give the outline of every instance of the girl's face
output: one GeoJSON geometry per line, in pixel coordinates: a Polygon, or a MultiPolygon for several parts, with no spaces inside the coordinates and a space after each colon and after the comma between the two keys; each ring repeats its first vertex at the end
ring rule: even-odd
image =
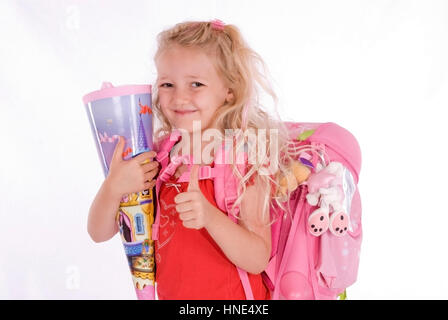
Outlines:
{"type": "Polygon", "coordinates": [[[156,60],[156,64],[158,75],[157,83],[159,99],[161,110],[170,123],[172,127],[193,132],[193,121],[200,121],[202,131],[203,130],[214,127],[213,118],[215,111],[232,98],[231,90],[225,86],[224,82],[218,74],[211,58],[204,53],[201,49],[195,48],[187,48],[179,46],[173,46],[161,53],[156,60]]]}

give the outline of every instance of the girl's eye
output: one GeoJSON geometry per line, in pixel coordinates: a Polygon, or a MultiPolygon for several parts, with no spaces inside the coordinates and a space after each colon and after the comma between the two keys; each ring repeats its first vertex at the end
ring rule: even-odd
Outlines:
{"type": "Polygon", "coordinates": [[[196,88],[202,86],[203,86],[203,84],[199,82],[194,82],[193,81],[192,86],[196,88]]]}
{"type": "Polygon", "coordinates": [[[172,84],[170,83],[163,83],[159,86],[163,88],[172,87],[172,84]]]}

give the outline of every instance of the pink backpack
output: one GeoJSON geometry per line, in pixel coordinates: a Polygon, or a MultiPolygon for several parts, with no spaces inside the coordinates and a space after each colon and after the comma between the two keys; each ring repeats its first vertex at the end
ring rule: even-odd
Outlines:
{"type": "MultiPolygon", "coordinates": [[[[357,186],[361,165],[361,154],[359,146],[353,135],[343,128],[333,123],[285,123],[291,140],[306,146],[297,160],[308,166],[312,172],[309,178],[294,191],[285,206],[290,205],[292,216],[287,215],[283,209],[277,207],[271,208],[271,216],[278,217],[271,226],[272,248],[270,260],[267,268],[262,274],[265,284],[270,290],[272,299],[335,299],[356,281],[362,236],[361,219],[361,202],[357,186]]],[[[231,165],[221,164],[216,159],[225,159],[227,151],[223,148],[216,154],[214,167],[202,166],[199,171],[199,179],[214,179],[215,197],[218,207],[236,222],[237,208],[231,209],[237,197],[237,180],[233,175],[231,165]]],[[[157,194],[162,183],[173,174],[182,158],[172,159],[169,166],[169,153],[181,134],[175,131],[158,145],[157,161],[162,163],[156,185],[157,194]]],[[[254,299],[246,271],[237,267],[248,300],[254,299]]],[[[160,218],[157,214],[152,229],[152,240],[158,239],[160,218]]],[[[177,181],[181,182],[189,181],[189,172],[184,172],[177,181]]],[[[244,173],[244,166],[239,166],[241,172],[244,173]]],[[[157,201],[157,213],[159,208],[157,201]]]]}

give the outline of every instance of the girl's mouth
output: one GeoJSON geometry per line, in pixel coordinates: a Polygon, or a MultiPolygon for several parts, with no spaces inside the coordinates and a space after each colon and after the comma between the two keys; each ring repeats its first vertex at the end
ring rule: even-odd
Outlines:
{"type": "Polygon", "coordinates": [[[175,110],[175,113],[181,115],[185,115],[193,113],[197,111],[198,110],[175,110]]]}

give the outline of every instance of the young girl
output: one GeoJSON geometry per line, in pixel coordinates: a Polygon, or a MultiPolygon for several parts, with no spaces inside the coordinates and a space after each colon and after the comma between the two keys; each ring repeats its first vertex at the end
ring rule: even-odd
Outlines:
{"type": "MultiPolygon", "coordinates": [[[[156,244],[156,274],[157,292],[159,299],[246,299],[245,293],[236,266],[248,272],[254,299],[269,299],[269,293],[262,280],[261,273],[267,266],[271,251],[270,217],[269,212],[270,205],[276,200],[276,176],[285,169],[288,159],[288,152],[283,151],[273,173],[269,175],[260,173],[267,165],[267,161],[258,161],[246,166],[247,171],[239,177],[240,187],[237,203],[239,208],[238,223],[233,222],[226,213],[219,210],[214,198],[214,185],[211,179],[198,179],[198,165],[193,165],[191,156],[185,163],[170,163],[172,176],[160,173],[158,179],[163,176],[157,197],[160,208],[160,227],[156,244]],[[190,171],[190,182],[177,182],[178,178],[186,171],[190,171]]],[[[159,34],[157,51],[154,59],[158,75],[154,93],[153,109],[162,126],[155,134],[156,145],[175,129],[187,132],[178,143],[187,143],[192,155],[197,151],[201,154],[206,144],[201,143],[198,150],[193,150],[193,137],[195,133],[194,121],[199,121],[201,131],[214,129],[224,134],[226,129],[275,129],[279,130],[277,146],[286,146],[285,130],[280,121],[275,121],[259,106],[258,91],[264,91],[276,101],[276,97],[261,71],[264,64],[260,57],[246,45],[237,27],[216,20],[211,22],[189,22],[181,23],[159,34]]],[[[158,169],[156,160],[140,166],[145,159],[154,157],[156,153],[147,153],[125,162],[115,155],[110,171],[91,208],[89,218],[89,232],[94,241],[106,241],[118,231],[113,220],[119,204],[120,195],[141,189],[154,186],[158,169]]],[[[269,134],[266,138],[266,159],[277,150],[270,150],[269,134]]],[[[116,146],[116,155],[121,154],[122,141],[116,146]]],[[[211,165],[203,161],[200,165],[211,165]]]]}

